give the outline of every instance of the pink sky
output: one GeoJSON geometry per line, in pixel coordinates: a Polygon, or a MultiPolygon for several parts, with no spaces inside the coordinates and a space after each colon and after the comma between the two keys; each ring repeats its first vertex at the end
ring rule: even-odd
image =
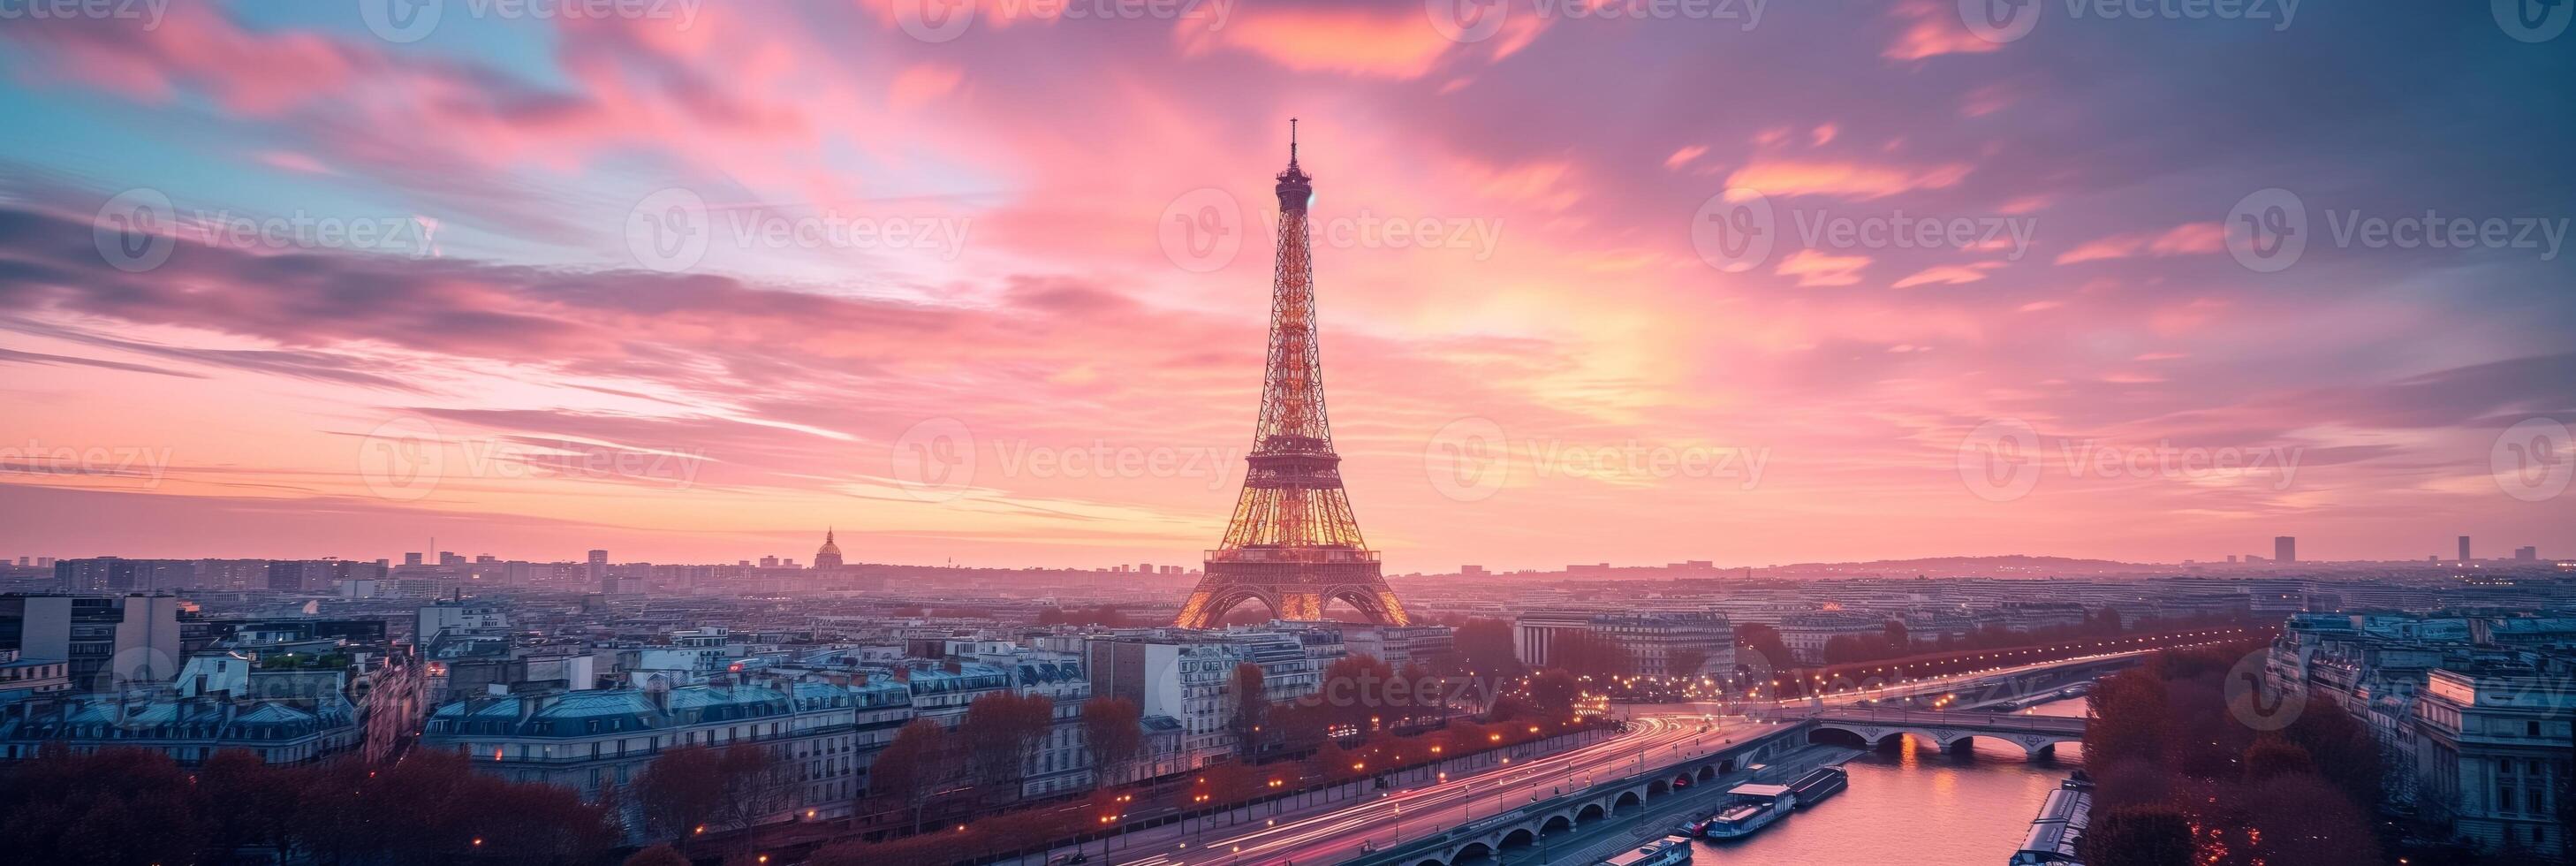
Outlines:
{"type": "Polygon", "coordinates": [[[2284,533],[2310,558],[2422,558],[2471,533],[2485,555],[2576,555],[2570,273],[2551,247],[2403,248],[2334,237],[2339,216],[2565,222],[2567,122],[2536,122],[2513,100],[2460,100],[2381,48],[2420,35],[2426,65],[2477,53],[2474,81],[2551,81],[2567,54],[2528,53],[2484,18],[2238,25],[2056,20],[2005,42],[1968,32],[1948,2],[1770,10],[1762,21],[1576,19],[1508,5],[1499,23],[1464,28],[1410,3],[1234,3],[1175,18],[1100,20],[1046,4],[985,2],[953,36],[896,3],[702,6],[687,19],[477,20],[455,3],[430,32],[378,31],[351,17],[177,2],[162,21],[61,21],[9,27],[7,184],[0,187],[1,554],[392,557],[427,547],[516,558],[706,561],[809,553],[829,524],[853,560],[1011,565],[1193,562],[1219,535],[1249,448],[1268,300],[1270,189],[1293,115],[1316,186],[1316,260],[1328,391],[1354,508],[1393,572],[1707,560],[1736,564],[2012,552],[2164,561],[2264,552],[2284,533]],[[2230,217],[2262,213],[2285,188],[2311,231],[2288,267],[2248,261],[2230,217]],[[2338,87],[2374,87],[2375,112],[2342,109],[2338,87]],[[152,231],[120,236],[109,216],[164,215],[152,231]],[[2471,158],[2424,146],[2436,126],[2471,158]],[[116,239],[167,255],[120,261],[116,239]],[[2114,76],[2117,58],[2168,58],[2114,76]]]}

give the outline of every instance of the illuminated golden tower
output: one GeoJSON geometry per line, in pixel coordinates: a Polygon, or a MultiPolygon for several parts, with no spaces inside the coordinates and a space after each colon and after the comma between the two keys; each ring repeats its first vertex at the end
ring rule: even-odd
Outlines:
{"type": "Polygon", "coordinates": [[[1344,490],[1332,444],[1322,385],[1307,209],[1312,196],[1311,178],[1298,167],[1293,118],[1288,167],[1275,178],[1280,215],[1265,383],[1253,450],[1247,457],[1247,477],[1223,540],[1207,553],[1204,576],[1175,619],[1177,627],[1206,628],[1220,624],[1227,610],[1247,600],[1262,601],[1279,619],[1319,621],[1328,602],[1344,600],[1377,624],[1409,624],[1409,616],[1383,579],[1378,554],[1366,547],[1344,490]]]}

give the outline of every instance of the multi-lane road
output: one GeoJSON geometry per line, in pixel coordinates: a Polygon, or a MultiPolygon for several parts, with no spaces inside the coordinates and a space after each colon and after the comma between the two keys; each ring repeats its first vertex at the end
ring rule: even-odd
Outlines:
{"type": "MultiPolygon", "coordinates": [[[[1085,849],[1090,862],[1129,866],[1205,866],[1209,864],[1333,864],[1359,856],[1365,847],[1377,849],[1548,796],[1551,791],[1667,764],[1724,748],[1771,727],[1774,723],[1731,713],[1917,697],[1962,690],[1981,683],[2141,655],[2173,647],[2165,645],[2021,665],[2004,664],[1990,669],[1792,701],[1755,704],[1690,703],[1623,708],[1631,725],[1624,733],[1554,755],[1517,758],[1472,772],[1424,770],[1390,780],[1391,789],[1267,813],[1268,805],[1236,812],[1233,823],[1172,825],[1129,833],[1109,843],[1105,855],[1097,841],[1085,849]]],[[[2240,638],[2239,634],[2212,634],[2212,644],[2240,638]]]]}

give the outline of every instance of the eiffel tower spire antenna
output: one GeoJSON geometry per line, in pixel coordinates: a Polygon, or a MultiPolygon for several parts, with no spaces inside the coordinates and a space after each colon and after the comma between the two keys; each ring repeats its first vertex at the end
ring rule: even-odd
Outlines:
{"type": "Polygon", "coordinates": [[[1325,606],[1335,601],[1347,602],[1374,623],[1408,625],[1410,617],[1383,579],[1378,554],[1365,545],[1342,483],[1324,402],[1307,211],[1313,182],[1298,165],[1293,117],[1289,166],[1276,176],[1275,192],[1281,208],[1264,388],[1245,483],[1223,538],[1207,555],[1203,577],[1174,622],[1179,627],[1208,628],[1220,624],[1228,610],[1248,600],[1264,603],[1278,620],[1322,620],[1325,606]]]}

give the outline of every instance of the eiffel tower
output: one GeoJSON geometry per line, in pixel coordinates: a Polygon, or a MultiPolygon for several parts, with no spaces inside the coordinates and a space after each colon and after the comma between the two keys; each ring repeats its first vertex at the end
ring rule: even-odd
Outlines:
{"type": "Polygon", "coordinates": [[[1246,601],[1261,601],[1281,620],[1321,621],[1327,603],[1344,600],[1377,624],[1405,625],[1410,618],[1382,577],[1379,556],[1365,545],[1348,501],[1333,450],[1322,388],[1307,215],[1312,180],[1298,165],[1293,117],[1288,166],[1275,177],[1280,213],[1264,391],[1245,483],[1222,541],[1207,554],[1204,576],[1176,617],[1176,627],[1207,628],[1219,625],[1228,610],[1246,601]]]}

